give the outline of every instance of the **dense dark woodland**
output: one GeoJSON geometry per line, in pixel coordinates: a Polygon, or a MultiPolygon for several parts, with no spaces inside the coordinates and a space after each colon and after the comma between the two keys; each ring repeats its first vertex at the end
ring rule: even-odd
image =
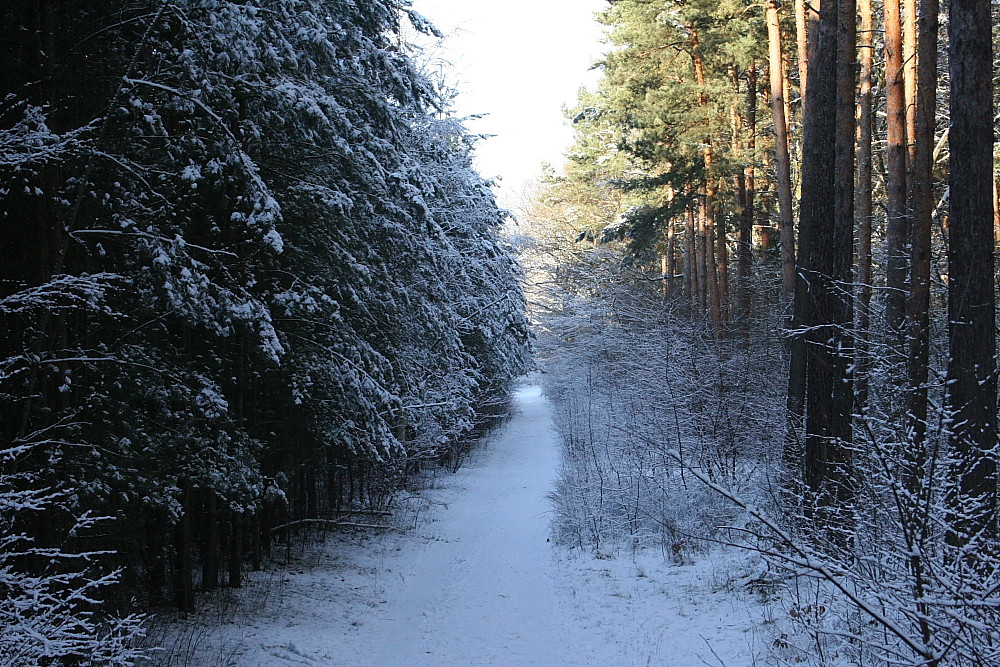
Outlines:
{"type": "Polygon", "coordinates": [[[997,488],[996,233],[1000,231],[994,154],[998,5],[987,0],[824,0],[820,3],[765,0],[617,0],[600,17],[611,35],[599,89],[584,92],[569,116],[578,132],[564,173],[551,173],[532,212],[540,228],[529,267],[540,276],[531,302],[542,332],[537,347],[565,446],[566,464],[558,490],[556,528],[562,543],[604,551],[649,544],[684,561],[705,536],[761,552],[770,571],[747,586],[786,601],[799,634],[774,639],[776,664],[1000,665],[1000,549],[997,488]],[[693,489],[699,478],[713,493],[693,489]]]}
{"type": "MultiPolygon", "coordinates": [[[[193,609],[196,591],[238,584],[292,528],[314,519],[351,522],[384,508],[411,470],[449,460],[502,405],[511,382],[526,366],[526,326],[516,264],[496,234],[504,215],[469,161],[475,142],[447,112],[447,99],[418,71],[402,33],[402,22],[433,32],[402,0],[180,0],[172,2],[0,1],[0,328],[0,664],[132,664],[140,622],[126,615],[132,601],[193,609]]],[[[1000,665],[996,316],[997,179],[994,152],[998,8],[987,0],[824,0],[820,3],[731,0],[616,0],[600,15],[611,36],[602,83],[569,114],[578,132],[565,173],[549,175],[530,215],[539,229],[524,245],[541,357],[565,450],[555,496],[554,542],[607,554],[652,546],[680,563],[705,552],[703,537],[755,550],[766,564],[745,586],[756,595],[785,602],[790,630],[772,641],[775,664],[1000,665]]]]}
{"type": "Polygon", "coordinates": [[[258,567],[287,522],[382,509],[410,470],[446,459],[503,407],[511,382],[527,364],[527,332],[518,269],[497,233],[505,215],[469,162],[475,140],[448,114],[447,101],[418,70],[401,34],[403,21],[432,32],[425,20],[393,0],[142,1],[3,0],[0,10],[0,473],[0,664],[28,665],[66,657],[95,664],[129,655],[120,641],[135,625],[91,615],[90,598],[112,611],[136,601],[193,609],[195,591],[240,584],[244,567],[258,567]],[[118,584],[100,578],[118,569],[118,584]]]}

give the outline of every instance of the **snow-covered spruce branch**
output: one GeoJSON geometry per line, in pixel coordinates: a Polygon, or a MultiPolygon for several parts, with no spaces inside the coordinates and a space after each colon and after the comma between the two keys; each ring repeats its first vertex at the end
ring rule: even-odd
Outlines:
{"type": "Polygon", "coordinates": [[[82,147],[87,136],[96,126],[96,122],[89,123],[61,134],[55,134],[47,127],[45,110],[41,107],[29,104],[9,93],[0,104],[0,114],[5,115],[18,107],[23,107],[23,115],[12,127],[0,131],[0,167],[13,167],[19,169],[31,169],[33,165],[40,165],[60,161],[82,147]]]}
{"type": "Polygon", "coordinates": [[[451,402],[438,402],[436,403],[428,403],[411,405],[407,405],[401,406],[401,409],[406,410],[417,410],[433,408],[438,407],[446,407],[451,405],[451,402]]]}
{"type": "Polygon", "coordinates": [[[127,163],[123,158],[119,158],[104,151],[94,149],[91,154],[105,159],[120,167],[140,181],[146,188],[147,193],[158,199],[169,207],[173,204],[168,198],[158,191],[136,167],[127,163]]]}
{"type": "Polygon", "coordinates": [[[184,247],[191,248],[215,255],[223,255],[234,259],[238,259],[238,254],[224,250],[211,248],[191,243],[178,236],[173,239],[149,233],[96,228],[74,230],[68,233],[73,237],[77,237],[82,235],[95,234],[109,236],[136,237],[159,241],[165,243],[176,244],[180,244],[184,247]]]}
{"type": "Polygon", "coordinates": [[[338,359],[360,375],[385,395],[393,397],[394,400],[399,400],[397,396],[387,388],[376,378],[369,373],[359,364],[338,351],[317,341],[296,333],[286,331],[284,335],[295,338],[314,346],[328,353],[338,359]]]}
{"type": "Polygon", "coordinates": [[[464,317],[465,320],[472,320],[480,314],[487,310],[496,306],[510,299],[512,294],[507,293],[492,302],[481,307],[472,313],[464,317]]]}
{"type": "MultiPolygon", "coordinates": [[[[502,303],[510,298],[510,294],[506,294],[493,302],[482,307],[473,313],[467,316],[462,316],[462,325],[468,325],[474,317],[485,311],[502,303]]],[[[432,344],[428,350],[432,352],[445,340],[445,336],[439,336],[432,344]]]]}
{"type": "MultiPolygon", "coordinates": [[[[260,194],[264,195],[270,206],[277,208],[277,203],[270,195],[271,190],[261,177],[257,166],[242,148],[242,142],[237,138],[224,120],[213,110],[195,95],[186,93],[174,87],[144,79],[125,76],[123,82],[132,86],[140,85],[160,90],[176,96],[193,104],[206,113],[216,125],[229,139],[236,152],[245,172],[260,194]]],[[[281,252],[282,244],[280,237],[273,230],[264,237],[276,252],[281,252]]]]}
{"type": "Polygon", "coordinates": [[[154,88],[171,94],[191,102],[201,109],[213,120],[221,127],[225,126],[224,120],[213,110],[194,96],[178,89],[177,88],[145,79],[138,79],[125,76],[122,81],[129,86],[142,85],[154,88]]]}
{"type": "Polygon", "coordinates": [[[0,664],[22,667],[69,663],[126,667],[145,654],[135,646],[144,633],[142,628],[143,616],[131,615],[120,618],[106,618],[91,611],[100,604],[96,598],[98,591],[117,582],[118,572],[94,579],[78,574],[29,576],[13,569],[8,558],[0,557],[0,585],[6,593],[0,604],[0,664]]]}
{"type": "MultiPolygon", "coordinates": [[[[154,17],[147,25],[143,35],[133,50],[124,74],[105,108],[115,108],[126,89],[126,82],[138,65],[139,59],[159,24],[162,16],[168,5],[168,2],[161,2],[154,17]]],[[[71,231],[76,228],[94,168],[94,159],[98,154],[91,151],[84,167],[68,221],[63,225],[66,230],[71,231]]],[[[106,114],[90,122],[100,128],[96,141],[88,148],[98,147],[108,135],[111,129],[111,114],[106,114]]],[[[55,273],[61,273],[65,262],[69,236],[63,236],[55,264],[55,273]]]]}
{"type": "Polygon", "coordinates": [[[79,275],[60,275],[54,276],[44,284],[21,290],[0,299],[0,314],[14,314],[42,308],[53,310],[78,309],[84,306],[96,309],[105,292],[115,283],[123,281],[123,277],[118,273],[102,273],[79,275]]]}
{"type": "MultiPolygon", "coordinates": [[[[109,356],[86,356],[52,357],[41,358],[37,355],[19,355],[0,362],[0,379],[9,378],[27,369],[35,369],[48,366],[73,363],[84,364],[104,364],[149,370],[156,374],[170,378],[175,384],[192,389],[196,389],[190,382],[167,368],[159,367],[137,361],[109,356]],[[23,364],[25,368],[12,372],[5,368],[17,364],[23,364]]],[[[18,442],[23,442],[27,437],[18,438],[18,442]]]]}

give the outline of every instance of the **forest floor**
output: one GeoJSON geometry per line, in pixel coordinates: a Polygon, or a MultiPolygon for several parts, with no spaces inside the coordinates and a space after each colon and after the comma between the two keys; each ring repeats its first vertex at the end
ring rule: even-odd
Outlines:
{"type": "Polygon", "coordinates": [[[312,542],[287,564],[273,564],[265,573],[255,573],[243,590],[215,595],[195,617],[158,627],[167,647],[158,664],[173,667],[184,665],[258,667],[365,665],[580,665],[745,666],[768,663],[779,625],[774,623],[775,608],[746,591],[745,583],[755,578],[754,561],[743,554],[715,550],[691,564],[677,565],[658,551],[597,556],[557,547],[549,540],[550,506],[547,498],[558,470],[559,454],[549,408],[537,386],[527,386],[518,391],[516,413],[502,429],[483,444],[457,474],[438,474],[406,500],[406,529],[359,534],[331,533],[312,542]]]}

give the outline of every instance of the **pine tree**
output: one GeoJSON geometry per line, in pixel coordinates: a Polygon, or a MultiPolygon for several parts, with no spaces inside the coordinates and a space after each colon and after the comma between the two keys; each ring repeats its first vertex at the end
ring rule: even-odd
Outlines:
{"type": "Polygon", "coordinates": [[[950,204],[948,256],[949,274],[948,307],[949,341],[947,405],[951,413],[950,442],[957,456],[955,475],[960,482],[950,495],[951,511],[948,541],[970,554],[961,556],[975,562],[974,554],[985,548],[983,541],[995,538],[997,498],[996,461],[992,453],[996,446],[996,431],[995,300],[992,216],[992,57],[989,3],[978,0],[955,0],[950,4],[948,28],[951,87],[950,100],[950,204]]]}

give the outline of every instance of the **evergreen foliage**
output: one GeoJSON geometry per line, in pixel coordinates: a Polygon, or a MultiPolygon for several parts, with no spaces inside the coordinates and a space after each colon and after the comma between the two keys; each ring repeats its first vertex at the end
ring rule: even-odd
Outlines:
{"type": "MultiPolygon", "coordinates": [[[[454,443],[470,436],[527,365],[527,333],[517,267],[497,232],[506,216],[470,163],[475,140],[443,110],[442,96],[419,71],[400,36],[401,20],[434,31],[404,3],[298,0],[240,2],[192,0],[170,3],[123,2],[30,2],[4,13],[5,44],[0,106],[0,438],[4,442],[1,480],[15,495],[50,487],[70,513],[16,503],[4,505],[4,535],[25,535],[41,548],[100,552],[103,565],[123,568],[117,599],[172,597],[185,611],[193,606],[192,589],[218,586],[221,563],[229,563],[229,584],[238,586],[243,561],[258,565],[278,524],[335,510],[388,502],[408,466],[446,457],[454,443]],[[71,530],[73,514],[112,517],[100,533],[71,530]]],[[[35,577],[37,568],[25,557],[11,571],[35,577]]]]}

